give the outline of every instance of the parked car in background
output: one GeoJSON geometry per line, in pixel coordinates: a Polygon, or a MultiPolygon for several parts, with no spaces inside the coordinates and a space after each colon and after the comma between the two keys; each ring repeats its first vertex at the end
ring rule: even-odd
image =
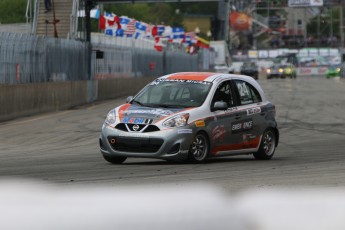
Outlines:
{"type": "Polygon", "coordinates": [[[247,75],[252,77],[257,80],[258,78],[259,73],[258,69],[258,65],[254,62],[250,61],[251,62],[247,62],[243,63],[242,67],[241,68],[240,73],[243,75],[247,75]]]}

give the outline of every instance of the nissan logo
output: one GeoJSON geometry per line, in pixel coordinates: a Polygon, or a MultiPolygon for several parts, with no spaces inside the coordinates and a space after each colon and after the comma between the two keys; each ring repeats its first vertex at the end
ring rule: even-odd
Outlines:
{"type": "Polygon", "coordinates": [[[139,126],[137,123],[136,125],[135,125],[132,127],[133,131],[138,131],[140,127],[139,126]]]}

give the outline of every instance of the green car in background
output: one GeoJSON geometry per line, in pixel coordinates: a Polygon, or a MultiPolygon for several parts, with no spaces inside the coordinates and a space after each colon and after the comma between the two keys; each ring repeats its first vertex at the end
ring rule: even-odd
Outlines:
{"type": "Polygon", "coordinates": [[[326,76],[328,79],[332,77],[340,77],[341,75],[341,66],[337,65],[333,66],[331,66],[327,68],[326,72],[326,76]]]}
{"type": "Polygon", "coordinates": [[[280,74],[280,78],[285,78],[287,77],[292,78],[296,78],[296,69],[294,65],[289,63],[285,64],[283,64],[279,67],[278,71],[280,74]]]}

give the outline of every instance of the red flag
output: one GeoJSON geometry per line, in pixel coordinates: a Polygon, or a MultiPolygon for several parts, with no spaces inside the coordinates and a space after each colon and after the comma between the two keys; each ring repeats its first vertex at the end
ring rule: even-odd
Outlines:
{"type": "Polygon", "coordinates": [[[163,45],[160,39],[160,37],[155,37],[155,42],[154,47],[158,52],[162,52],[163,50],[163,45]]]}
{"type": "Polygon", "coordinates": [[[99,28],[103,30],[104,30],[108,27],[113,27],[115,24],[116,22],[117,28],[117,29],[121,29],[120,20],[120,18],[119,17],[115,15],[112,21],[111,19],[110,21],[109,17],[105,17],[104,15],[100,15],[99,24],[99,28]]]}
{"type": "Polygon", "coordinates": [[[105,30],[106,28],[106,20],[104,16],[102,15],[101,14],[99,21],[99,27],[101,30],[105,30]]]}
{"type": "Polygon", "coordinates": [[[151,31],[152,36],[154,37],[158,34],[157,30],[157,26],[154,26],[151,31]]]}

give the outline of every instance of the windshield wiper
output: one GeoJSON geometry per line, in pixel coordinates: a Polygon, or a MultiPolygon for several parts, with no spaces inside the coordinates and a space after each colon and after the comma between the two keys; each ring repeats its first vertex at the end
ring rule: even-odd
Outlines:
{"type": "Polygon", "coordinates": [[[147,106],[142,103],[138,101],[134,100],[133,99],[132,103],[135,103],[142,106],[147,106]]]}

